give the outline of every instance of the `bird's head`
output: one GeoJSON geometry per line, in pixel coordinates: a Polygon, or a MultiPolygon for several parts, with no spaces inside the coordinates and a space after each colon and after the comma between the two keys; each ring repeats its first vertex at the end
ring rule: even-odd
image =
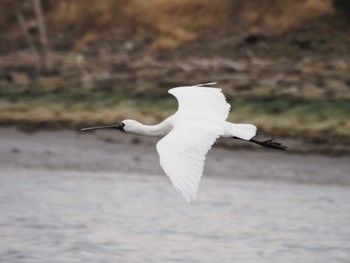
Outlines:
{"type": "Polygon", "coordinates": [[[139,122],[135,120],[127,119],[128,120],[124,120],[120,123],[123,125],[123,131],[128,132],[126,133],[131,133],[138,134],[142,131],[142,127],[143,125],[139,122]]]}

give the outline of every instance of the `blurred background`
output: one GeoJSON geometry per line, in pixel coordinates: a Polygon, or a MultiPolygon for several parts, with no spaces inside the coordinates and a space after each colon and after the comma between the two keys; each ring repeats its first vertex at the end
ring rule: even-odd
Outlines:
{"type": "Polygon", "coordinates": [[[350,191],[350,0],[102,0],[0,0],[0,262],[11,262],[119,262],[350,262],[350,191]],[[155,145],[157,140],[107,131],[79,134],[78,129],[88,126],[113,124],[129,117],[152,125],[177,111],[177,101],[166,92],[172,87],[217,81],[232,106],[229,121],[257,124],[260,138],[276,138],[288,147],[287,153],[255,147],[243,142],[220,141],[209,154],[197,201],[188,206],[175,191],[159,166],[155,145]]]}
{"type": "Polygon", "coordinates": [[[235,112],[229,118],[233,121],[255,122],[266,133],[324,142],[330,139],[349,143],[350,82],[349,71],[349,25],[350,8],[347,0],[316,0],[290,1],[268,0],[260,1],[220,0],[214,4],[208,0],[178,0],[122,1],[116,0],[92,1],[22,1],[2,0],[0,12],[0,119],[0,123],[44,127],[78,127],[82,125],[115,122],[126,117],[139,119],[148,122],[158,121],[176,110],[176,102],[166,94],[170,87],[216,81],[227,95],[235,112]]]}

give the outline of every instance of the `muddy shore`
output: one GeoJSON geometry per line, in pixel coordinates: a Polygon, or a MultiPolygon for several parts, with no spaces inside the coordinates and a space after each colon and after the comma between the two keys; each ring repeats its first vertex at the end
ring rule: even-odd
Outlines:
{"type": "MultiPolygon", "coordinates": [[[[107,132],[85,133],[70,131],[43,131],[30,134],[23,133],[13,128],[1,128],[0,133],[0,164],[1,170],[11,169],[34,169],[80,171],[101,172],[112,172],[152,174],[164,175],[159,165],[158,156],[155,146],[157,139],[140,137],[114,132],[107,132]]],[[[235,142],[224,148],[216,146],[208,154],[205,169],[205,176],[222,178],[283,181],[303,183],[322,184],[350,185],[350,164],[348,156],[338,157],[329,157],[320,155],[302,154],[293,153],[293,149],[301,148],[302,143],[282,140],[290,147],[290,151],[286,153],[267,149],[252,147],[247,149],[243,143],[235,142]]]]}

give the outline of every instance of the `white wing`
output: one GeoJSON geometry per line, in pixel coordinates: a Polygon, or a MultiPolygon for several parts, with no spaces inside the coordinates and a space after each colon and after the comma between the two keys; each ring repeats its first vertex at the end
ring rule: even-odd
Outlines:
{"type": "Polygon", "coordinates": [[[169,90],[169,93],[173,95],[177,98],[179,106],[177,111],[173,119],[174,127],[171,132],[158,142],[157,146],[157,150],[160,156],[160,165],[171,180],[176,190],[181,192],[185,199],[189,202],[195,200],[200,179],[202,175],[206,155],[218,137],[224,134],[224,124],[229,112],[230,107],[220,89],[214,88],[207,88],[194,86],[192,87],[180,87],[169,90]]]}

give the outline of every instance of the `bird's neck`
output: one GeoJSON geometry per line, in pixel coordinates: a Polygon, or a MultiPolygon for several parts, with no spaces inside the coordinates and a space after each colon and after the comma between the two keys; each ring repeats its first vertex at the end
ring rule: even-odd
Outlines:
{"type": "Polygon", "coordinates": [[[131,133],[139,135],[155,137],[160,137],[164,136],[169,133],[172,129],[173,127],[171,123],[170,119],[167,119],[162,122],[156,125],[147,125],[140,123],[131,131],[129,132],[131,133]]]}

